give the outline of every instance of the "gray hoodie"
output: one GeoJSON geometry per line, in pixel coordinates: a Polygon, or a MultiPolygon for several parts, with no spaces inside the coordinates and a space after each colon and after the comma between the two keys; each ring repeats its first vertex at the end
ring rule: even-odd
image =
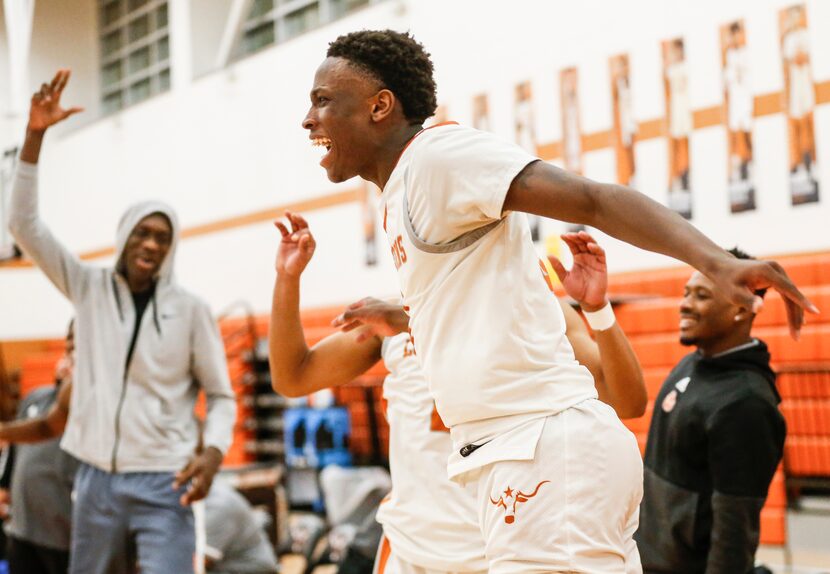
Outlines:
{"type": "Polygon", "coordinates": [[[171,207],[159,202],[146,202],[133,206],[123,216],[118,227],[116,260],[119,260],[131,230],[148,214],[160,212],[168,217],[173,227],[173,241],[159,272],[155,293],[143,316],[130,365],[125,364],[135,324],[135,309],[127,281],[113,269],[83,263],[60,243],[38,217],[37,166],[20,161],[12,192],[9,227],[19,245],[75,307],[75,329],[76,363],[70,413],[61,447],[82,461],[108,472],[163,472],[179,470],[193,454],[199,436],[193,409],[200,389],[207,396],[207,413],[203,443],[225,453],[230,445],[236,410],[221,338],[208,305],[173,282],[173,264],[179,232],[177,219],[171,207]]]}

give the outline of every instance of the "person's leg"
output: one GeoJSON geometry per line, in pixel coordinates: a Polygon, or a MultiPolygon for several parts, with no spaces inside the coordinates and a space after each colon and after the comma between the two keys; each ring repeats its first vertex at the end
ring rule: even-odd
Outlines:
{"type": "Polygon", "coordinates": [[[44,572],[48,574],[67,574],[69,565],[69,552],[52,548],[38,547],[39,551],[39,558],[44,572]]]}
{"type": "Polygon", "coordinates": [[[499,461],[481,469],[478,481],[479,518],[486,544],[486,553],[492,574],[511,572],[632,573],[641,571],[625,556],[631,552],[634,519],[632,511],[639,503],[642,492],[642,463],[635,438],[621,423],[611,408],[594,399],[548,418],[533,461],[499,461]]]}
{"type": "Polygon", "coordinates": [[[125,501],[114,487],[114,482],[119,476],[104,472],[83,463],[79,468],[75,480],[75,496],[73,504],[72,527],[72,536],[69,572],[73,574],[127,574],[130,560],[127,520],[128,516],[125,501]]]}
{"type": "Polygon", "coordinates": [[[129,506],[130,517],[129,528],[135,538],[139,569],[142,574],[184,574],[194,572],[195,538],[194,514],[191,508],[181,506],[179,499],[186,489],[182,488],[176,490],[172,488],[174,477],[173,473],[136,473],[124,476],[126,485],[128,483],[131,498],[129,506]]]}
{"type": "Polygon", "coordinates": [[[10,574],[50,574],[49,571],[44,569],[41,565],[36,547],[32,544],[24,540],[9,535],[7,545],[7,556],[8,566],[10,574]]]}

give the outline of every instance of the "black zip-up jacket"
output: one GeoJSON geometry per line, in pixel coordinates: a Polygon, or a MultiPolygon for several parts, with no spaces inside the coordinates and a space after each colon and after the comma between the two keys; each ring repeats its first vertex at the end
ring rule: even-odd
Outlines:
{"type": "Polygon", "coordinates": [[[680,574],[744,574],[752,570],[759,539],[760,514],[771,481],[782,456],[787,426],[778,409],[780,398],[775,388],[775,374],[769,366],[770,355],[763,341],[755,340],[750,344],[707,358],[696,352],[686,356],[669,374],[656,399],[645,456],[644,489],[637,540],[645,572],[680,574]]]}

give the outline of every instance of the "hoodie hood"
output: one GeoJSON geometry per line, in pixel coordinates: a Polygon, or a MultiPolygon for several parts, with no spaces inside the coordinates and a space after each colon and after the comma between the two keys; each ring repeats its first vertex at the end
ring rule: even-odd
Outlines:
{"type": "Polygon", "coordinates": [[[162,284],[171,282],[173,277],[173,269],[176,250],[179,238],[179,225],[177,217],[172,207],[165,203],[158,201],[146,201],[135,204],[127,209],[119,221],[116,240],[116,267],[121,260],[129,235],[142,219],[154,213],[161,213],[169,219],[172,229],[171,243],[168,252],[163,260],[156,277],[158,282],[162,284]]]}

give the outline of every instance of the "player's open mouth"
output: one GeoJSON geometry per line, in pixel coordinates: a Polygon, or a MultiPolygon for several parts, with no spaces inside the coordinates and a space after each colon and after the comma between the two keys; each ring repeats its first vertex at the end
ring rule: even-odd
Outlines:
{"type": "Polygon", "coordinates": [[[324,137],[319,137],[311,138],[311,145],[315,147],[322,147],[326,148],[326,153],[320,161],[320,166],[325,167],[326,160],[331,156],[331,152],[332,148],[331,138],[324,137]]]}
{"type": "Polygon", "coordinates": [[[327,152],[320,161],[320,165],[324,167],[324,163],[330,155],[333,145],[331,139],[326,137],[315,137],[311,139],[313,147],[324,147],[327,151],[327,152]]]}
{"type": "Polygon", "coordinates": [[[324,137],[316,137],[312,139],[312,146],[317,147],[324,147],[328,150],[330,150],[332,146],[332,142],[330,138],[324,137]]]}

